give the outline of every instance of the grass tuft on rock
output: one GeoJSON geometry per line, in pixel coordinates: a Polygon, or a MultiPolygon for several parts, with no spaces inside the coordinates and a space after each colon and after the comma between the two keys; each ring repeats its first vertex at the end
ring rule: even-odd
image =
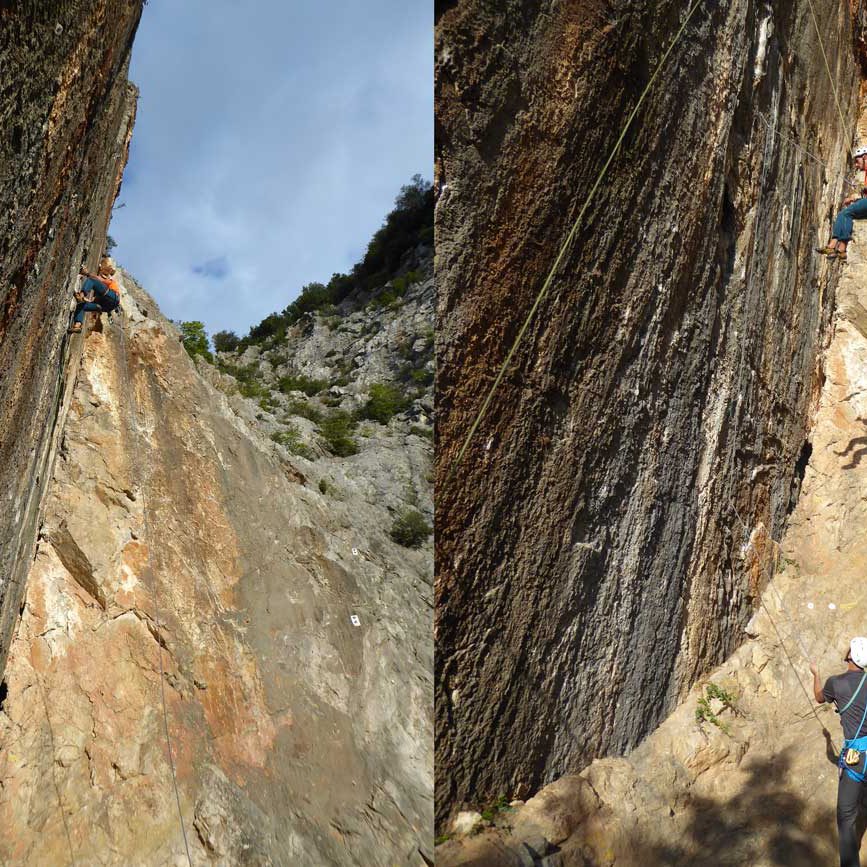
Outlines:
{"type": "Polygon", "coordinates": [[[286,447],[290,453],[300,456],[312,461],[316,459],[316,454],[310,446],[302,441],[300,429],[290,424],[285,430],[276,432],[271,435],[271,439],[275,442],[286,447]]]}

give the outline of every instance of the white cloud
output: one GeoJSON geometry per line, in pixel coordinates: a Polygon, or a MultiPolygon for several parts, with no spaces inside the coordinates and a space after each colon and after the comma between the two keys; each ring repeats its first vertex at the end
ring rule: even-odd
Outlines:
{"type": "Polygon", "coordinates": [[[121,199],[127,206],[116,211],[111,228],[118,260],[154,295],[167,315],[179,319],[202,319],[210,332],[228,329],[243,333],[271,311],[283,309],[304,284],[350,268],[393,203],[399,188],[417,171],[430,178],[433,146],[432,7],[428,0],[292,2],[261,0],[256,5],[194,0],[187,2],[147,5],[133,51],[132,77],[143,92],[121,199]],[[192,272],[194,267],[224,258],[229,271],[219,280],[192,272]]]}

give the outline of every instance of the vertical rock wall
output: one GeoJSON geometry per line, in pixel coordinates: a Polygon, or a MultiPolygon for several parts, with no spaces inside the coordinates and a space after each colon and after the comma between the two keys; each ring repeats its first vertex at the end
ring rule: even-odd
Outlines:
{"type": "Polygon", "coordinates": [[[627,751],[654,727],[693,680],[732,650],[761,590],[750,538],[759,521],[778,539],[795,500],[807,455],[804,433],[823,378],[818,361],[833,302],[835,272],[812,251],[841,197],[854,115],[857,78],[848,8],[826,0],[814,0],[825,50],[840,97],[840,119],[807,2],[701,4],[628,133],[460,468],[450,475],[452,461],[543,280],[639,95],[682,21],[687,3],[481,3],[470,0],[440,8],[436,38],[438,330],[437,663],[437,802],[440,819],[464,800],[480,802],[548,781],[601,755],[627,751]]]}
{"type": "Polygon", "coordinates": [[[822,680],[845,669],[842,652],[851,636],[863,633],[867,594],[867,555],[862,544],[867,526],[867,435],[867,272],[861,223],[847,268],[839,281],[832,339],[823,354],[825,379],[810,433],[812,449],[798,500],[779,547],[770,545],[764,569],[771,578],[763,593],[762,604],[746,627],[743,644],[706,679],[717,687],[715,699],[703,677],[667,719],[627,757],[596,759],[578,775],[563,776],[506,816],[500,827],[447,843],[436,850],[437,867],[521,863],[514,855],[530,844],[538,852],[557,851],[551,861],[565,867],[636,867],[776,865],[807,867],[839,864],[838,835],[834,812],[838,782],[836,760],[843,733],[833,705],[813,702],[808,660],[817,660],[822,680]]]}
{"type": "Polygon", "coordinates": [[[6,671],[8,690],[0,717],[0,863],[41,865],[66,863],[160,865],[186,862],[165,735],[162,688],[183,820],[194,864],[421,866],[432,851],[431,551],[402,549],[391,540],[386,506],[359,495],[365,470],[345,459],[346,479],[336,475],[324,492],[202,378],[150,298],[123,277],[123,316],[88,337],[45,510],[45,521],[6,671]],[[60,812],[70,817],[67,839],[60,812]]]}
{"type": "Polygon", "coordinates": [[[94,268],[103,246],[111,209],[118,190],[134,120],[136,91],[126,80],[130,49],[141,12],[142,0],[70,0],[0,5],[0,211],[0,503],[0,675],[24,589],[23,582],[32,557],[42,498],[48,481],[65,404],[63,392],[71,383],[66,373],[76,368],[81,344],[64,340],[74,283],[82,261],[94,268]]]}

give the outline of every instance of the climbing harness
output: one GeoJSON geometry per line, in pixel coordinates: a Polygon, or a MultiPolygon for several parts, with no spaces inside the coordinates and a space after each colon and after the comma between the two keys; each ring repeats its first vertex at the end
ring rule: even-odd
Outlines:
{"type": "MultiPolygon", "coordinates": [[[[165,672],[163,662],[163,648],[160,638],[156,639],[160,679],[160,693],[164,731],[171,777],[186,856],[190,867],[192,862],[179,794],[168,721],[168,715],[165,694],[165,672]]],[[[158,583],[153,565],[152,552],[153,547],[148,517],[147,489],[150,479],[146,481],[136,459],[133,458],[134,469],[140,485],[145,538],[147,546],[148,571],[151,581],[151,591],[154,604],[154,623],[158,637],[162,635],[158,583]]],[[[124,386],[128,405],[131,415],[136,442],[135,457],[142,453],[142,433],[138,423],[138,415],[133,392],[130,381],[129,360],[127,350],[123,317],[121,315],[119,324],[124,386]]]]}

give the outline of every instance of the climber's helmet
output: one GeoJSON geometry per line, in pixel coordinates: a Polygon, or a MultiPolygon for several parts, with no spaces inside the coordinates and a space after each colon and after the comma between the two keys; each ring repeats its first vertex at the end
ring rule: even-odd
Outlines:
{"type": "Polygon", "coordinates": [[[857,160],[863,158],[867,155],[867,146],[863,146],[856,149],[853,155],[853,160],[857,160]]]}
{"type": "Polygon", "coordinates": [[[851,639],[849,650],[845,661],[850,661],[860,668],[867,668],[867,637],[859,637],[851,639]]]}
{"type": "Polygon", "coordinates": [[[101,261],[99,267],[99,273],[108,276],[112,276],[116,270],[112,261],[109,257],[104,257],[101,261]]]}

